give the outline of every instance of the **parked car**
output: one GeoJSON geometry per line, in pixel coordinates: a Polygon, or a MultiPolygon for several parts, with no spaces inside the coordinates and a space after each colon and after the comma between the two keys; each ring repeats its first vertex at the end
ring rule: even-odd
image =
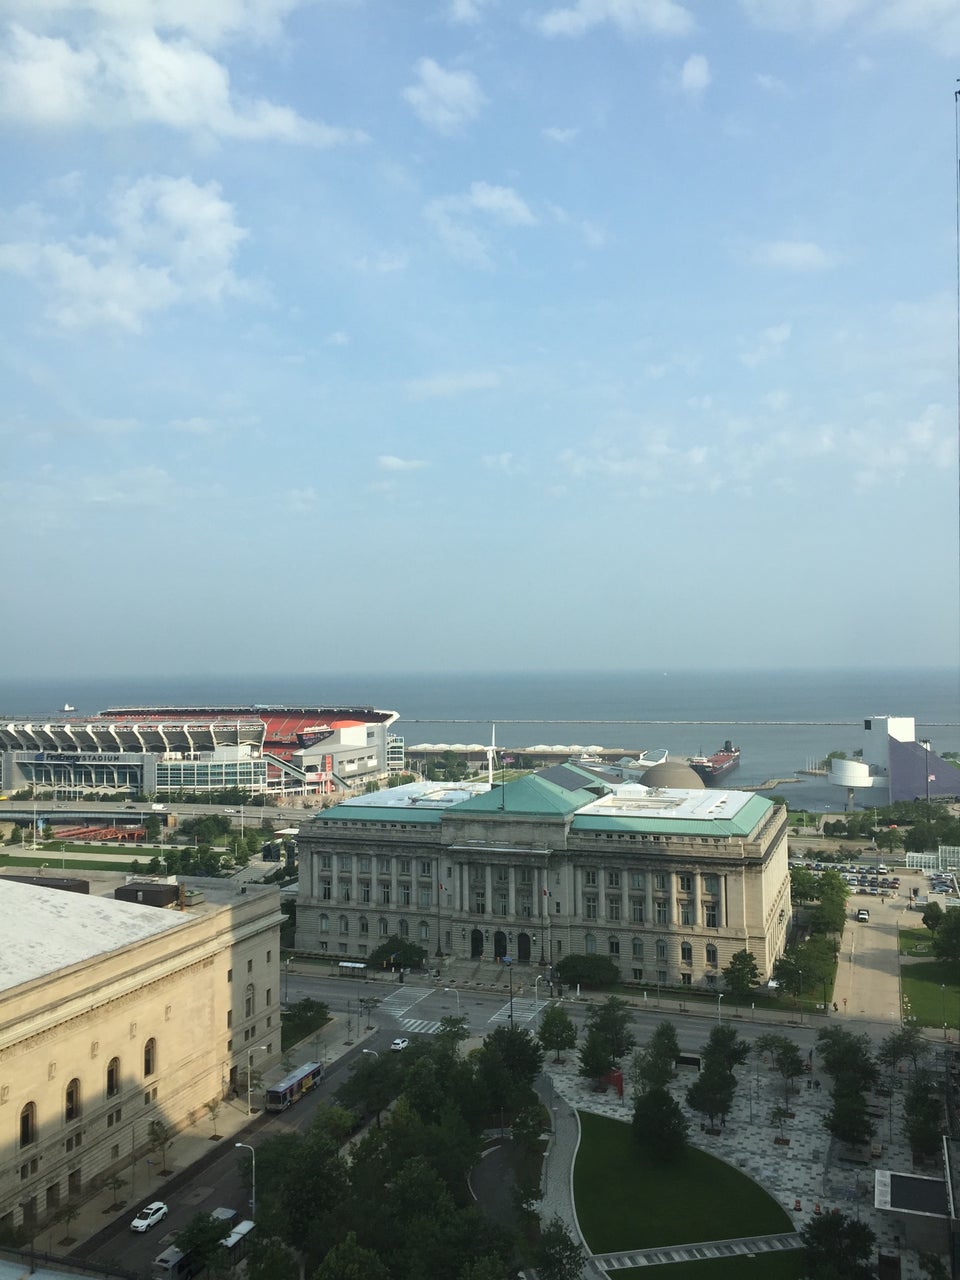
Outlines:
{"type": "Polygon", "coordinates": [[[149,1230],[166,1217],[168,1213],[168,1207],[164,1202],[156,1201],[148,1204],[140,1210],[131,1222],[130,1229],[136,1232],[143,1233],[149,1230]]]}

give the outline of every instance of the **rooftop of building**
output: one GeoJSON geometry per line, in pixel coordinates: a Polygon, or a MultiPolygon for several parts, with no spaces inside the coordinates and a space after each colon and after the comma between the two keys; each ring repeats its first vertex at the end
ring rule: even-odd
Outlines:
{"type": "MultiPolygon", "coordinates": [[[[0,917],[4,922],[4,945],[0,951],[0,992],[110,952],[145,941],[190,923],[198,914],[222,908],[246,894],[277,892],[269,888],[240,886],[231,881],[197,877],[139,878],[116,872],[83,873],[90,886],[90,893],[67,892],[55,886],[59,877],[46,873],[51,885],[22,884],[0,873],[0,917]],[[186,911],[117,900],[112,896],[116,887],[131,882],[183,884],[188,892],[186,911]]],[[[74,882],[78,877],[71,875],[62,878],[74,882]]]]}

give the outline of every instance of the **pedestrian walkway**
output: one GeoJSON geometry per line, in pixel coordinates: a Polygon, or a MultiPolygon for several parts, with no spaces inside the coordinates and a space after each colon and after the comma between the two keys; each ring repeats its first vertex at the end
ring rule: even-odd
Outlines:
{"type": "MultiPolygon", "coordinates": [[[[871,1106],[877,1131],[876,1155],[859,1164],[843,1160],[839,1148],[822,1124],[830,1105],[829,1079],[814,1072],[790,1098],[791,1116],[785,1120],[783,1133],[790,1145],[775,1142],[780,1130],[770,1117],[784,1099],[782,1078],[767,1065],[737,1068],[738,1085],[731,1113],[719,1134],[708,1134],[696,1121],[690,1125],[690,1141],[751,1177],[782,1205],[798,1231],[811,1216],[838,1210],[868,1224],[876,1235],[878,1250],[901,1257],[903,1280],[923,1280],[917,1254],[900,1249],[905,1227],[893,1214],[874,1209],[874,1170],[879,1167],[907,1173],[913,1169],[910,1150],[893,1115],[893,1099],[871,1098],[871,1106]]],[[[628,1094],[621,1101],[613,1091],[598,1095],[590,1082],[578,1076],[578,1056],[572,1054],[559,1064],[547,1060],[537,1092],[554,1119],[541,1182],[543,1218],[560,1217],[576,1240],[582,1238],[572,1192],[573,1166],[580,1138],[577,1111],[589,1111],[629,1123],[633,1115],[628,1094]]],[[[655,1254],[661,1262],[696,1256],[684,1251],[714,1248],[749,1255],[749,1241],[715,1242],[630,1251],[631,1262],[619,1260],[629,1255],[598,1255],[592,1262],[607,1273],[629,1266],[653,1265],[655,1254]]],[[[697,1074],[694,1068],[681,1067],[668,1088],[689,1117],[684,1095],[697,1074]]],[[[764,1249],[796,1247],[796,1233],[786,1232],[759,1240],[794,1240],[794,1244],[767,1245],[764,1249]]]]}
{"type": "Polygon", "coordinates": [[[594,1261],[604,1273],[610,1274],[624,1268],[651,1266],[690,1261],[706,1261],[727,1257],[740,1256],[750,1258],[772,1253],[793,1250],[802,1246],[798,1233],[781,1234],[716,1241],[657,1249],[651,1249],[601,1255],[594,1255],[594,1261]]]}

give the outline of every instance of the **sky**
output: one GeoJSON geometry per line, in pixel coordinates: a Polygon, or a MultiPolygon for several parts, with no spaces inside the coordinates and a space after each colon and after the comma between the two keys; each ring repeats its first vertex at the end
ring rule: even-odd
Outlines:
{"type": "Polygon", "coordinates": [[[4,675],[223,672],[944,666],[958,661],[955,84],[960,67],[960,6],[944,0],[0,0],[0,501],[4,532],[1,665],[4,675]]]}

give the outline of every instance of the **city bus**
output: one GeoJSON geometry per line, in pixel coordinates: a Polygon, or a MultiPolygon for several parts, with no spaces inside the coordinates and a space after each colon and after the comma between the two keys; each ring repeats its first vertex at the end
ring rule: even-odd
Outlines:
{"type": "Polygon", "coordinates": [[[255,1224],[253,1220],[243,1220],[235,1225],[228,1236],[220,1242],[222,1248],[228,1251],[229,1265],[234,1266],[246,1255],[249,1245],[249,1237],[254,1228],[255,1224]]]}
{"type": "Polygon", "coordinates": [[[292,1071],[278,1082],[265,1090],[265,1110],[270,1111],[282,1111],[297,1101],[323,1079],[325,1069],[322,1063],[309,1062],[292,1071]]]}

